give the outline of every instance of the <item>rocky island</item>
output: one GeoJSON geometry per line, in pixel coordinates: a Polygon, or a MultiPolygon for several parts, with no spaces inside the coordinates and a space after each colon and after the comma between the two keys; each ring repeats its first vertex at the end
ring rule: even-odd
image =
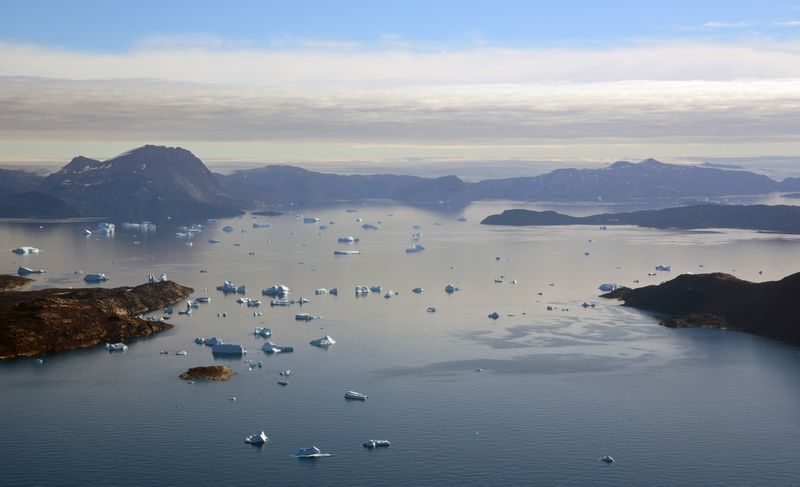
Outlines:
{"type": "MultiPolygon", "coordinates": [[[[104,342],[117,342],[156,333],[173,327],[165,322],[139,319],[134,315],[154,311],[185,298],[194,290],[171,281],[140,285],[135,287],[63,289],[58,288],[30,291],[6,290],[0,292],[0,360],[34,356],[42,354],[91,347],[104,342]]],[[[1,276],[0,283],[21,282],[18,276],[1,276]]]]}
{"type": "Polygon", "coordinates": [[[183,380],[200,380],[227,381],[236,373],[226,366],[202,366],[189,369],[178,377],[183,380]]]}
{"type": "Polygon", "coordinates": [[[723,272],[697,275],[685,274],[659,285],[652,285],[634,289],[622,287],[600,297],[620,299],[627,306],[665,315],[660,324],[670,327],[707,327],[724,328],[800,344],[800,300],[796,299],[800,291],[800,273],[795,273],[780,280],[760,283],[745,281],[723,272]]]}
{"type": "Polygon", "coordinates": [[[551,211],[536,211],[520,209],[511,209],[487,217],[480,223],[488,225],[530,226],[577,225],[632,225],[643,227],[666,229],[686,229],[722,228],[745,229],[792,234],[800,234],[800,207],[787,205],[739,205],[701,204],[696,205],[655,210],[646,210],[624,213],[602,214],[580,217],[575,217],[551,211]]]}
{"type": "Polygon", "coordinates": [[[29,278],[11,275],[0,275],[0,291],[5,291],[19,288],[24,286],[33,280],[29,278]]]}

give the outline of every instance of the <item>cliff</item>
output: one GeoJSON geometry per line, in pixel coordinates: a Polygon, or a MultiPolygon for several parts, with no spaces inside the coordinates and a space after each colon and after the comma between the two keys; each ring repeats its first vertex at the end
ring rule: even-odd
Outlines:
{"type": "Polygon", "coordinates": [[[159,321],[150,321],[134,318],[136,314],[154,311],[185,298],[191,294],[193,290],[170,281],[133,287],[65,289],[56,288],[32,291],[0,291],[0,360],[32,356],[47,353],[91,347],[101,343],[122,341],[159,332],[171,328],[170,324],[159,321]]]}

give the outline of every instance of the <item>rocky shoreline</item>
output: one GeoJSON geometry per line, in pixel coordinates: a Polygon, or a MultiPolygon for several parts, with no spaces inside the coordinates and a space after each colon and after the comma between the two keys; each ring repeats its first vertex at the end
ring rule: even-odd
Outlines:
{"type": "MultiPolygon", "coordinates": [[[[138,319],[136,315],[157,310],[188,297],[194,290],[171,281],[139,285],[135,287],[63,289],[58,288],[30,291],[0,290],[0,360],[35,356],[40,354],[87,348],[106,342],[117,342],[150,335],[173,327],[164,321],[138,319]]],[[[0,283],[21,283],[16,276],[1,276],[0,283]]]]}

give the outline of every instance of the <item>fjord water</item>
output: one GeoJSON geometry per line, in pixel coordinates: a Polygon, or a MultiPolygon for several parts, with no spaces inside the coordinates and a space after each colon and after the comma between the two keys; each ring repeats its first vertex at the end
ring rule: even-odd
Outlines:
{"type": "Polygon", "coordinates": [[[0,261],[0,273],[14,273],[20,264],[48,270],[32,287],[86,287],[77,271],[107,273],[109,287],[139,284],[162,273],[212,299],[189,316],[173,316],[173,330],[128,342],[128,352],[110,354],[101,347],[45,356],[43,367],[28,359],[0,363],[0,457],[3,461],[2,485],[175,485],[398,485],[542,484],[547,485],[786,485],[798,482],[796,452],[800,438],[800,351],[797,347],[739,333],[707,329],[676,330],[659,327],[657,318],[596,297],[598,284],[611,281],[634,286],[660,282],[683,272],[729,272],[747,280],[773,280],[797,271],[800,237],[732,230],[683,232],[622,227],[605,230],[584,226],[517,228],[480,226],[479,220],[508,206],[496,202],[471,205],[460,223],[457,215],[378,203],[358,206],[355,214],[340,206],[304,212],[331,223],[326,231],[291,215],[221,220],[194,238],[192,247],[164,227],[152,235],[117,234],[115,238],[83,238],[78,231],[94,224],[78,222],[0,223],[0,249],[30,244],[43,249],[39,255],[17,256],[8,251],[0,261]],[[300,306],[251,309],[213,289],[225,279],[247,285],[248,297],[259,298],[262,287],[285,282],[293,296],[311,299],[301,310],[323,318],[304,324],[293,319],[300,306]],[[193,344],[194,337],[213,336],[248,347],[247,358],[264,363],[251,371],[242,360],[213,358],[209,348],[193,344]],[[230,382],[189,384],[176,377],[188,367],[226,363],[238,373],[230,382]],[[252,331],[255,326],[270,326],[275,344],[295,346],[294,353],[265,355],[252,331]],[[400,292],[388,300],[379,293],[356,299],[354,285],[377,285],[400,292]],[[334,456],[314,461],[292,459],[294,450],[313,445],[334,456]],[[244,444],[243,438],[262,429],[271,437],[263,449],[244,444]],[[412,232],[422,232],[423,253],[405,254],[412,232]],[[371,451],[360,446],[369,438],[391,440],[391,448],[371,451]],[[325,351],[307,343],[328,334],[338,342],[325,351]],[[346,401],[343,394],[350,389],[370,395],[366,402],[346,401]],[[279,370],[294,369],[287,387],[278,386],[279,370]],[[672,264],[672,272],[648,276],[657,264],[672,264]],[[359,256],[333,256],[334,249],[360,249],[359,256]],[[318,287],[339,288],[339,296],[313,294],[318,287]],[[337,236],[360,237],[358,245],[337,244],[337,236]],[[252,221],[270,221],[272,228],[253,229],[252,221]],[[362,231],[358,217],[381,230],[362,231]],[[462,289],[449,296],[443,290],[449,282],[462,289]],[[598,460],[605,454],[618,460],[609,466],[598,460]],[[486,317],[495,310],[502,316],[496,321],[486,317]]]}

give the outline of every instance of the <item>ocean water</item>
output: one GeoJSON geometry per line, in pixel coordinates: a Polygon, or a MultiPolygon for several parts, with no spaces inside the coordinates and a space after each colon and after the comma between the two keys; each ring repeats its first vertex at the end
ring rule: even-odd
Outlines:
{"type": "MultiPolygon", "coordinates": [[[[44,356],[40,367],[30,358],[0,363],[0,485],[607,485],[796,485],[800,479],[796,456],[800,438],[800,348],[735,332],[706,329],[674,330],[658,326],[658,318],[597,297],[599,283],[614,282],[635,286],[661,282],[683,272],[727,272],[755,281],[778,279],[799,269],[800,237],[731,230],[683,232],[622,227],[605,230],[587,226],[513,228],[480,226],[481,218],[510,206],[505,203],[479,203],[460,213],[441,213],[383,203],[370,203],[349,214],[344,206],[306,210],[330,228],[304,223],[296,215],[220,220],[188,242],[164,227],[151,236],[118,232],[114,238],[80,236],[88,222],[0,222],[0,273],[14,273],[19,265],[45,268],[32,287],[86,287],[78,271],[107,273],[111,279],[105,286],[135,285],[162,273],[212,299],[189,317],[173,315],[174,328],[154,336],[130,341],[127,353],[109,353],[102,347],[44,356]],[[281,282],[291,287],[291,298],[308,297],[310,304],[270,308],[266,297],[258,315],[214,289],[226,279],[248,286],[247,297],[260,298],[260,289],[281,282]],[[264,364],[252,370],[240,359],[217,359],[193,338],[213,335],[248,348],[247,358],[264,364]],[[229,382],[188,384],[176,377],[191,366],[226,363],[238,373],[229,382]],[[270,326],[275,343],[295,346],[294,353],[267,355],[252,332],[255,326],[270,326]],[[378,294],[356,298],[355,285],[379,285],[400,292],[389,300],[378,294]],[[291,458],[296,449],[315,445],[334,456],[310,461],[291,458]],[[271,437],[263,448],[246,445],[243,438],[262,429],[271,437]],[[421,232],[425,252],[406,254],[412,232],[421,232]],[[24,244],[42,248],[39,255],[18,256],[7,250],[24,244]],[[389,449],[367,450],[361,444],[370,438],[391,440],[389,449]],[[351,388],[369,395],[367,402],[346,401],[342,395],[351,388]],[[308,344],[326,334],[338,342],[326,350],[308,344]],[[361,239],[357,245],[338,244],[336,238],[348,234],[361,239]],[[285,368],[294,369],[286,388],[276,384],[285,368]],[[300,311],[323,317],[307,323],[293,319],[300,311]],[[339,288],[339,296],[313,294],[318,287],[339,288]],[[334,249],[360,249],[358,256],[333,256],[334,249]],[[673,271],[647,276],[657,264],[670,264],[673,271]],[[380,230],[364,231],[355,218],[378,225],[380,230]],[[449,282],[461,288],[450,296],[443,291],[449,282]],[[252,229],[253,221],[272,223],[272,228],[252,229]],[[617,459],[611,466],[598,461],[605,454],[617,459]]],[[[579,206],[572,214],[588,213],[595,209],[579,206]]]]}

